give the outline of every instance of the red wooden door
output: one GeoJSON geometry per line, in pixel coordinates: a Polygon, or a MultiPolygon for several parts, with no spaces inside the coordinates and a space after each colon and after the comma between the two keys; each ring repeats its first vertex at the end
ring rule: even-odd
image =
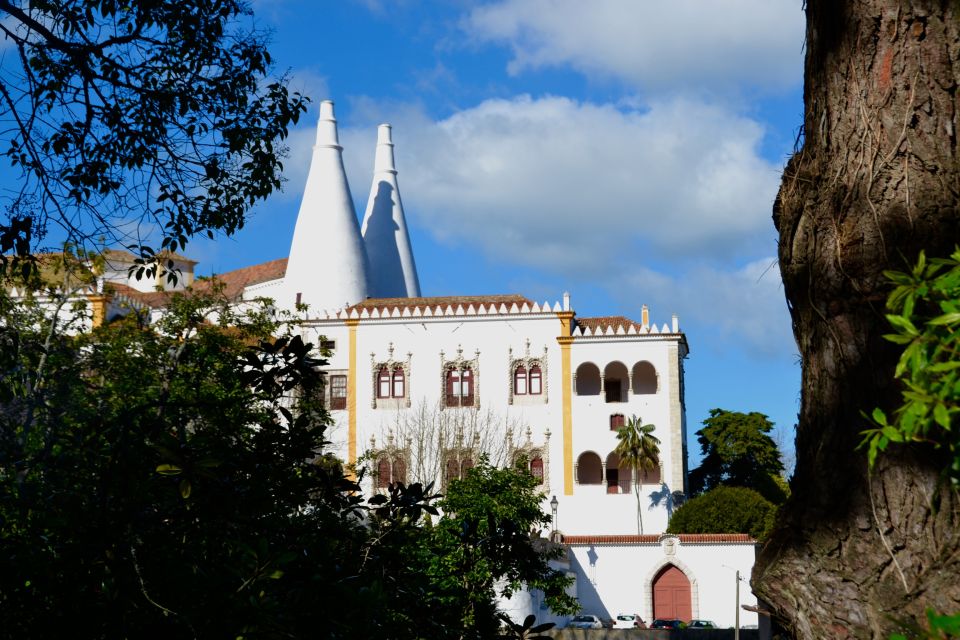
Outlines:
{"type": "Polygon", "coordinates": [[[692,618],[691,591],[690,582],[682,571],[673,565],[668,565],[657,576],[654,580],[653,590],[654,618],[673,618],[688,621],[692,618]]]}

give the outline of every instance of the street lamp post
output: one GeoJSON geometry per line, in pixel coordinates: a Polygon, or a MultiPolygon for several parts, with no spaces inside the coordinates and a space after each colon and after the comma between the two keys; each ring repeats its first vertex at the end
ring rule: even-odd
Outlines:
{"type": "Polygon", "coordinates": [[[552,509],[552,515],[553,533],[550,538],[554,541],[556,541],[558,530],[557,521],[558,505],[559,503],[557,498],[554,494],[550,502],[550,505],[552,509]]]}

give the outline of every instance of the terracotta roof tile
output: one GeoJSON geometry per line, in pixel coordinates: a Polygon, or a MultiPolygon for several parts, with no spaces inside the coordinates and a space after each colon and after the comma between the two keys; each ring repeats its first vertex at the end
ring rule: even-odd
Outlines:
{"type": "MultiPolygon", "coordinates": [[[[599,544],[652,544],[659,543],[661,534],[647,534],[645,535],[597,535],[563,536],[564,544],[578,545],[599,544]]],[[[717,534],[676,534],[682,544],[724,543],[747,544],[755,544],[757,541],[747,534],[715,533],[717,534]]]]}
{"type": "MultiPolygon", "coordinates": [[[[271,261],[211,276],[211,280],[215,279],[225,284],[225,293],[228,298],[236,298],[241,295],[245,287],[266,282],[284,277],[288,262],[287,257],[271,261]]],[[[199,282],[193,286],[199,286],[199,282]]]]}
{"type": "Polygon", "coordinates": [[[535,303],[526,297],[516,294],[508,294],[506,295],[463,296],[424,297],[408,298],[371,298],[349,307],[348,311],[355,310],[360,313],[365,309],[369,311],[376,309],[380,311],[387,311],[419,308],[422,311],[429,307],[433,309],[439,306],[445,309],[449,306],[455,309],[461,305],[465,310],[472,306],[476,309],[483,305],[486,310],[492,307],[499,308],[501,304],[505,304],[508,308],[515,303],[519,306],[526,304],[531,306],[535,303]]]}
{"type": "Polygon", "coordinates": [[[576,324],[580,326],[584,329],[588,328],[595,332],[598,328],[604,331],[608,328],[616,329],[621,326],[626,330],[632,325],[638,332],[641,328],[641,325],[624,316],[604,316],[602,317],[594,317],[576,318],[576,324]]]}
{"type": "MultiPolygon", "coordinates": [[[[208,279],[196,280],[191,288],[202,291],[210,287],[213,281],[219,281],[225,285],[224,293],[228,299],[235,299],[241,296],[245,287],[277,279],[283,277],[286,269],[287,259],[284,258],[212,276],[208,279]]],[[[111,290],[151,307],[156,308],[166,306],[173,292],[164,291],[142,292],[120,283],[106,283],[107,290],[111,290]]]]}

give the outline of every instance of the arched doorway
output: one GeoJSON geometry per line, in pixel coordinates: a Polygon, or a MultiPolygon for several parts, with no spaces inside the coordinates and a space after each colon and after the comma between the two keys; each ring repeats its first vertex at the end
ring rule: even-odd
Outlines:
{"type": "Polygon", "coordinates": [[[653,604],[654,618],[679,619],[683,621],[688,621],[692,618],[691,591],[690,582],[685,574],[679,568],[669,563],[658,573],[653,582],[653,604]]]}

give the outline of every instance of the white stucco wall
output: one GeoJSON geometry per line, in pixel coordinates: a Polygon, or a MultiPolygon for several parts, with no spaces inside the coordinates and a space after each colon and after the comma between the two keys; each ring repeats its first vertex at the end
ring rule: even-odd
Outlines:
{"type": "MultiPolygon", "coordinates": [[[[490,415],[513,430],[514,444],[523,444],[530,430],[530,444],[548,449],[544,506],[553,494],[559,499],[558,525],[565,534],[638,534],[636,499],[631,486],[623,485],[619,494],[609,494],[605,483],[585,486],[576,482],[577,460],[582,453],[593,450],[604,462],[617,444],[616,433],[610,429],[610,414],[641,415],[645,423],[653,423],[661,441],[662,485],[643,484],[641,498],[644,533],[664,532],[671,508],[670,493],[683,487],[671,485],[671,477],[682,477],[682,464],[675,464],[677,443],[682,442],[681,420],[671,402],[669,369],[671,353],[675,356],[680,334],[585,337],[576,337],[571,348],[571,373],[583,362],[594,362],[602,371],[610,361],[621,361],[630,370],[637,362],[648,361],[656,368],[660,383],[656,394],[624,394],[625,401],[607,403],[602,395],[585,396],[571,395],[573,466],[566,471],[563,456],[563,385],[561,351],[557,338],[562,328],[555,311],[512,313],[485,316],[449,315],[438,317],[362,318],[357,327],[357,426],[358,456],[370,449],[371,436],[381,448],[392,430],[399,438],[396,425],[425,406],[431,408],[441,406],[444,392],[443,363],[458,357],[477,360],[475,392],[480,408],[467,410],[490,415]],[[374,364],[389,360],[409,362],[408,387],[409,403],[375,402],[374,364]],[[510,360],[528,355],[543,360],[544,392],[542,397],[517,397],[510,403],[512,376],[510,360]],[[564,494],[564,474],[569,471],[574,477],[573,495],[564,494]]],[[[337,344],[326,368],[332,373],[346,373],[349,367],[349,330],[341,319],[312,320],[305,332],[306,339],[317,344],[321,335],[337,344]]],[[[328,435],[335,454],[347,459],[347,411],[332,411],[336,425],[328,435]]]]}
{"type": "MultiPolygon", "coordinates": [[[[658,572],[668,564],[673,564],[683,571],[691,583],[692,617],[712,620],[720,627],[733,627],[736,613],[736,570],[741,571],[740,604],[756,605],[756,598],[750,589],[748,581],[755,559],[755,543],[677,543],[673,555],[669,555],[660,542],[636,544],[578,544],[570,546],[571,568],[577,575],[578,597],[585,612],[612,619],[619,613],[639,613],[649,625],[653,618],[652,583],[658,572]]],[[[757,624],[757,614],[740,609],[740,625],[757,624]]]]}

